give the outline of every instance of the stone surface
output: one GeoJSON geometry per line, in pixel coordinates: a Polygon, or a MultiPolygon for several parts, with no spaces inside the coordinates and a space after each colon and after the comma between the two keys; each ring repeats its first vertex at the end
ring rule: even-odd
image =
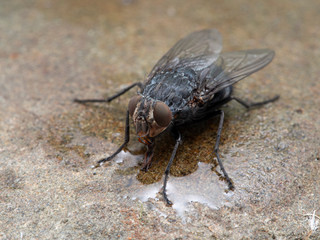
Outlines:
{"type": "MultiPolygon", "coordinates": [[[[320,215],[320,162],[320,78],[320,17],[320,2],[316,0],[304,1],[234,1],[150,1],[134,0],[130,1],[76,0],[63,1],[43,0],[3,0],[0,5],[0,228],[0,239],[320,239],[320,230],[315,227],[319,218],[311,214],[320,215]],[[224,39],[224,49],[229,51],[253,48],[270,48],[276,50],[276,58],[268,67],[240,82],[236,91],[243,99],[256,101],[280,94],[280,101],[248,112],[236,103],[229,103],[225,110],[226,117],[220,149],[225,166],[237,189],[214,207],[194,202],[182,218],[173,208],[166,207],[159,193],[145,202],[124,197],[127,190],[134,189],[139,182],[161,185],[161,178],[172,148],[172,140],[159,139],[154,165],[148,173],[142,173],[134,160],[132,166],[114,162],[95,170],[89,168],[95,161],[113,152],[122,141],[126,106],[134,91],[107,105],[92,105],[84,106],[73,103],[73,98],[97,98],[110,95],[133,82],[142,80],[155,63],[178,39],[195,30],[212,27],[219,29],[224,39]],[[126,184],[133,179],[136,183],[126,184]]],[[[172,169],[171,183],[184,184],[187,190],[192,182],[202,183],[204,191],[213,183],[220,193],[213,193],[214,202],[220,201],[215,194],[223,194],[226,188],[225,183],[219,180],[219,168],[212,172],[213,179],[208,177],[207,171],[192,174],[198,167],[198,161],[210,162],[217,129],[217,119],[183,129],[185,137],[172,169]]],[[[131,152],[142,153],[141,147],[133,136],[129,148],[131,152]]],[[[133,156],[139,162],[142,156],[133,156]]],[[[141,184],[140,189],[149,187],[141,184]]]]}

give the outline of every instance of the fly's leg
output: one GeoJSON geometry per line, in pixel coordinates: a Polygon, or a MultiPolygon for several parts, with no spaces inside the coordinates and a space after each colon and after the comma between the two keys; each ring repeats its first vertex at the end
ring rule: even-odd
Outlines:
{"type": "Polygon", "coordinates": [[[165,175],[163,187],[163,195],[164,199],[168,205],[172,205],[172,202],[168,199],[166,191],[166,188],[169,175],[171,166],[173,162],[175,156],[180,143],[181,143],[181,135],[179,131],[175,129],[174,135],[175,133],[176,137],[176,143],[175,145],[172,153],[168,164],[165,171],[165,175]]]}
{"type": "Polygon", "coordinates": [[[220,115],[220,118],[218,130],[216,141],[214,149],[214,152],[217,158],[218,163],[223,174],[228,184],[229,189],[231,190],[235,189],[234,188],[233,184],[226,171],[223,165],[219,155],[219,146],[221,134],[222,129],[224,120],[224,112],[221,110],[218,111],[214,113],[217,115],[220,115]]]}
{"type": "Polygon", "coordinates": [[[96,168],[99,167],[105,162],[112,160],[116,155],[120,153],[120,152],[126,145],[129,141],[130,137],[129,126],[129,111],[127,111],[126,115],[125,132],[125,136],[124,143],[110,156],[106,158],[104,158],[98,161],[92,168],[96,168]]]}
{"type": "MultiPolygon", "coordinates": [[[[93,167],[93,168],[100,167],[104,162],[112,160],[126,145],[129,141],[130,137],[129,128],[129,111],[127,111],[126,118],[125,133],[125,137],[124,142],[117,150],[117,151],[110,156],[106,158],[104,158],[98,161],[93,167]]],[[[106,99],[86,99],[82,100],[78,99],[74,99],[74,102],[81,103],[81,104],[85,103],[102,102],[110,102],[114,99],[122,95],[134,87],[138,85],[141,90],[143,89],[142,83],[138,82],[131,85],[114,95],[106,99]]]]}
{"type": "Polygon", "coordinates": [[[122,95],[137,85],[142,91],[143,87],[141,82],[137,82],[127,87],[121,91],[114,95],[108,98],[104,99],[82,99],[84,100],[78,99],[74,99],[74,102],[81,103],[83,104],[84,103],[103,102],[110,102],[114,99],[122,95]]]}
{"type": "Polygon", "coordinates": [[[268,103],[273,102],[279,99],[279,97],[281,96],[277,95],[276,96],[272,98],[265,101],[253,103],[248,103],[236,97],[231,97],[231,100],[235,100],[236,101],[242,105],[246,108],[249,109],[255,107],[261,106],[268,103]]]}
{"type": "Polygon", "coordinates": [[[153,155],[154,155],[154,147],[155,143],[153,142],[149,145],[147,145],[147,150],[145,154],[143,167],[140,169],[142,170],[146,172],[147,172],[150,167],[151,167],[153,155]]]}
{"type": "MultiPolygon", "coordinates": [[[[214,152],[216,155],[220,168],[223,173],[226,180],[228,184],[228,186],[230,190],[234,189],[234,188],[233,184],[226,171],[225,170],[219,155],[219,146],[222,128],[223,126],[224,116],[224,112],[221,110],[218,111],[214,113],[221,116],[220,117],[220,118],[218,130],[216,142],[214,150],[214,152]]],[[[231,97],[231,100],[235,100],[236,101],[248,109],[255,107],[261,106],[268,103],[273,102],[279,99],[280,96],[278,95],[273,98],[269,99],[265,101],[253,103],[247,103],[244,101],[236,97],[231,97]]]]}

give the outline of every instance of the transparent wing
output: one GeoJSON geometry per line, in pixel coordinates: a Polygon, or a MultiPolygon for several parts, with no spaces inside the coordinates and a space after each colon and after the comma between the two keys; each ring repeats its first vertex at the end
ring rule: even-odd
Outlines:
{"type": "Polygon", "coordinates": [[[267,49],[252,49],[254,50],[249,50],[233,52],[222,53],[221,56],[210,68],[205,78],[205,87],[209,93],[215,93],[233,84],[257,71],[264,67],[271,62],[275,54],[273,50],[267,49]]]}
{"type": "Polygon", "coordinates": [[[197,72],[213,64],[218,57],[222,49],[222,39],[220,33],[215,29],[208,29],[200,31],[191,33],[184,38],[178,41],[157,63],[152,70],[148,76],[147,80],[150,79],[157,73],[164,70],[182,67],[189,67],[197,72]]]}

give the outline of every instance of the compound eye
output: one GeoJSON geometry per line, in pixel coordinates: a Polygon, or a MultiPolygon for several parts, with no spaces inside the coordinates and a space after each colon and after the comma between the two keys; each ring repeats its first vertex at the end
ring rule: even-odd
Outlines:
{"type": "Polygon", "coordinates": [[[142,97],[143,96],[138,95],[133,97],[132,97],[129,102],[128,107],[129,113],[131,116],[132,117],[138,102],[142,97]]]}
{"type": "Polygon", "coordinates": [[[154,115],[154,119],[159,126],[163,127],[167,127],[170,123],[172,119],[172,115],[171,111],[167,105],[163,102],[157,102],[155,105],[153,115],[154,115]]]}

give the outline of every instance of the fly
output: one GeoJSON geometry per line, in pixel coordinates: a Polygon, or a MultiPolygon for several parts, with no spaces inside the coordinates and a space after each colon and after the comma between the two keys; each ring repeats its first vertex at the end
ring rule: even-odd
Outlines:
{"type": "Polygon", "coordinates": [[[84,100],[74,99],[77,103],[100,102],[109,102],[138,85],[140,91],[130,99],[126,115],[125,134],[124,142],[111,156],[99,160],[94,167],[100,166],[105,162],[112,160],[126,145],[129,141],[129,116],[132,118],[139,141],[147,146],[142,169],[147,171],[151,166],[155,143],[154,139],[162,132],[170,129],[175,137],[175,145],[168,164],[166,168],[162,194],[167,204],[173,204],[168,198],[166,192],[166,187],[171,166],[182,138],[178,128],[181,125],[201,120],[207,117],[216,115],[220,117],[216,142],[213,150],[216,156],[218,163],[230,190],[235,188],[223,165],[219,155],[219,144],[224,118],[224,112],[219,108],[233,99],[248,109],[275,101],[280,97],[278,96],[262,102],[247,103],[233,95],[233,84],[261,69],[271,62],[275,54],[273,50],[267,49],[258,49],[230,52],[222,52],[222,37],[216,29],[208,29],[191,33],[179,41],[159,60],[143,83],[139,82],[132,84],[115,95],[106,99],[90,99],[84,100]]]}

